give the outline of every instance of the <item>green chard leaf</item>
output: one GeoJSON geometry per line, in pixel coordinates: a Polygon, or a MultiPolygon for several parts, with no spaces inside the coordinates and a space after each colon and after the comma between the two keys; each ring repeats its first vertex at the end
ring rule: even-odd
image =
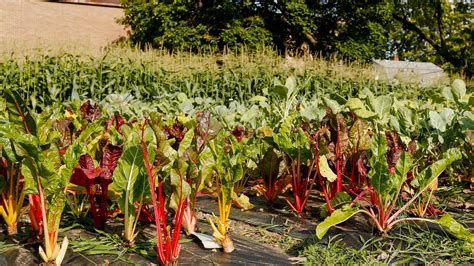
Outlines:
{"type": "Polygon", "coordinates": [[[474,244],[474,234],[472,234],[469,230],[459,223],[449,214],[445,214],[438,220],[438,224],[440,225],[451,234],[457,238],[468,242],[472,244],[474,244]]]}
{"type": "Polygon", "coordinates": [[[347,220],[356,214],[362,212],[363,210],[358,209],[350,207],[349,205],[345,205],[340,209],[335,210],[333,213],[322,222],[317,225],[316,230],[316,234],[319,239],[322,239],[329,229],[333,226],[341,223],[347,220]]]}
{"type": "Polygon", "coordinates": [[[358,117],[362,118],[367,119],[377,116],[377,113],[367,110],[364,104],[360,99],[356,98],[349,98],[347,102],[346,103],[346,107],[348,107],[350,111],[354,112],[358,117]]]}
{"type": "Polygon", "coordinates": [[[368,174],[370,181],[374,188],[376,192],[384,198],[389,195],[390,191],[394,189],[392,182],[390,182],[390,177],[388,169],[388,164],[386,158],[386,156],[388,149],[386,141],[384,134],[378,134],[373,137],[372,144],[372,156],[370,159],[370,164],[371,168],[368,174]]]}
{"type": "Polygon", "coordinates": [[[411,155],[407,152],[402,152],[398,161],[395,167],[395,172],[393,176],[392,175],[392,180],[394,187],[397,191],[401,190],[403,184],[406,180],[407,176],[407,174],[411,169],[413,165],[413,159],[411,155]]]}
{"type": "Polygon", "coordinates": [[[414,187],[418,188],[418,193],[422,193],[436,178],[438,178],[445,169],[454,162],[462,158],[462,154],[458,148],[451,148],[443,154],[443,158],[437,161],[419,173],[414,179],[411,183],[414,187]]]}

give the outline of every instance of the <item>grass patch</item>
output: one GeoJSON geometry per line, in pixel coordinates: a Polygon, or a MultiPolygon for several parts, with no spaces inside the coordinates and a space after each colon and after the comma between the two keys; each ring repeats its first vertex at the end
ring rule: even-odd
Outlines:
{"type": "Polygon", "coordinates": [[[411,263],[431,265],[432,264],[467,264],[474,263],[474,246],[463,241],[453,239],[446,233],[440,232],[433,230],[429,231],[418,226],[414,225],[406,225],[397,232],[393,232],[388,236],[374,237],[366,241],[361,241],[362,246],[358,249],[351,248],[341,241],[340,236],[335,236],[326,243],[312,239],[307,241],[299,255],[305,258],[305,265],[332,265],[339,264],[343,265],[352,264],[400,264],[411,263]]]}
{"type": "Polygon", "coordinates": [[[16,244],[8,244],[2,241],[0,241],[0,254],[6,253],[7,252],[11,249],[18,247],[18,245],[16,244]]]}
{"type": "Polygon", "coordinates": [[[131,263],[133,262],[125,256],[128,253],[136,253],[145,256],[157,256],[153,249],[154,244],[152,241],[148,242],[138,242],[132,247],[128,246],[122,239],[121,237],[115,234],[110,234],[106,232],[95,229],[97,234],[95,238],[78,237],[77,239],[70,241],[69,246],[74,252],[80,254],[91,262],[93,261],[86,257],[98,255],[101,256],[107,256],[110,263],[121,261],[131,263]]]}

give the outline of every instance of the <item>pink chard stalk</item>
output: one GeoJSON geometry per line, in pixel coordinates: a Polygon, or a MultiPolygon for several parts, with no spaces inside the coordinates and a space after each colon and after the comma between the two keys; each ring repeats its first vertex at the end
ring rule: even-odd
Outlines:
{"type": "MultiPolygon", "coordinates": [[[[149,158],[149,154],[145,140],[145,136],[146,122],[142,129],[142,134],[141,147],[144,158],[146,170],[149,180],[156,226],[157,242],[156,250],[159,256],[160,264],[165,265],[176,265],[178,259],[181,247],[178,243],[183,220],[184,211],[186,204],[185,200],[183,198],[183,180],[181,177],[179,188],[179,194],[177,202],[176,210],[174,214],[174,228],[172,227],[168,228],[167,221],[166,219],[169,212],[166,207],[166,198],[163,191],[163,184],[164,180],[158,174],[157,184],[155,184],[154,172],[162,165],[159,159],[154,160],[153,166],[150,163],[149,158]]],[[[163,140],[161,132],[154,131],[157,136],[158,147],[162,144],[163,140]]]]}

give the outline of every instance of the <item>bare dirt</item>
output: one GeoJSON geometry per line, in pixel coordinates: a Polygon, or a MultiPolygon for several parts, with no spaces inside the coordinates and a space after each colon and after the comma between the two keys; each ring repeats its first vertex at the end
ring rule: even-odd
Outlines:
{"type": "Polygon", "coordinates": [[[123,10],[119,8],[51,2],[45,2],[37,0],[0,0],[0,50],[15,50],[43,48],[62,48],[66,49],[72,47],[76,48],[97,49],[101,49],[112,42],[121,38],[125,37],[127,33],[123,26],[116,23],[116,19],[123,16],[123,10]]]}

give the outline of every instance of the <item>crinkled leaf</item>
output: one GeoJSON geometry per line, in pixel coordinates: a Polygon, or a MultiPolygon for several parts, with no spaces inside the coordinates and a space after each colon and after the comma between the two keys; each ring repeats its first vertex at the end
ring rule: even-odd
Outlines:
{"type": "Polygon", "coordinates": [[[398,161],[395,167],[395,172],[393,176],[392,177],[392,182],[394,186],[398,190],[400,190],[407,177],[407,174],[411,169],[413,165],[413,159],[409,152],[402,152],[398,161]]]}
{"type": "Polygon", "coordinates": [[[466,93],[466,85],[464,81],[459,79],[455,79],[452,84],[452,89],[451,91],[452,93],[458,100],[463,98],[466,93]]]}
{"type": "Polygon", "coordinates": [[[214,163],[214,159],[211,150],[207,147],[200,153],[199,157],[200,165],[201,183],[196,187],[198,187],[198,191],[202,190],[204,188],[205,182],[207,179],[211,177],[213,171],[214,163]]]}
{"type": "Polygon", "coordinates": [[[178,156],[181,158],[186,151],[186,150],[190,148],[194,135],[194,130],[195,129],[191,128],[186,133],[184,137],[180,143],[178,150],[178,156]]]}
{"type": "Polygon", "coordinates": [[[172,195],[169,203],[169,207],[177,211],[178,204],[180,199],[185,200],[187,196],[191,194],[191,188],[186,180],[186,172],[188,165],[184,160],[178,159],[173,163],[170,172],[171,184],[173,188],[172,195]]]}
{"type": "Polygon", "coordinates": [[[24,182],[23,191],[25,195],[32,194],[37,194],[38,192],[37,184],[36,178],[38,173],[34,162],[32,158],[28,157],[23,160],[21,166],[21,173],[24,178],[24,182]]]}
{"type": "Polygon", "coordinates": [[[39,141],[36,137],[30,134],[18,134],[14,139],[14,149],[16,154],[21,157],[25,157],[29,156],[33,158],[38,161],[40,160],[41,150],[40,146],[39,141]]]}
{"type": "Polygon", "coordinates": [[[413,121],[412,116],[413,118],[413,114],[412,110],[404,106],[403,106],[399,108],[397,113],[398,115],[399,121],[398,121],[403,128],[403,129],[407,130],[411,129],[412,126],[413,128],[413,121]]]}
{"type": "Polygon", "coordinates": [[[195,133],[198,146],[198,150],[201,150],[204,145],[212,139],[216,137],[222,127],[221,124],[211,117],[211,112],[198,112],[196,115],[197,125],[196,123],[195,133]]]}
{"type": "MultiPolygon", "coordinates": [[[[351,149],[348,131],[346,122],[343,115],[339,112],[336,116],[337,128],[337,132],[339,140],[339,144],[343,155],[343,160],[347,160],[347,155],[351,153],[351,149]]],[[[345,162],[342,163],[345,164],[345,162]]]]}
{"type": "Polygon", "coordinates": [[[350,98],[346,103],[346,107],[348,107],[350,111],[354,112],[358,117],[366,119],[371,118],[377,116],[377,113],[367,110],[364,104],[360,99],[356,98],[350,98]]]}
{"type": "Polygon", "coordinates": [[[10,122],[12,126],[14,125],[17,130],[21,130],[21,132],[28,133],[36,135],[36,123],[34,119],[31,115],[27,108],[26,104],[16,92],[5,91],[4,95],[6,102],[6,109],[8,113],[8,117],[10,122]]]}
{"type": "MultiPolygon", "coordinates": [[[[337,208],[347,204],[350,204],[353,200],[351,196],[345,192],[337,192],[335,196],[330,200],[332,208],[337,209],[337,208]]],[[[327,205],[327,203],[324,203],[324,204],[320,206],[320,215],[323,219],[324,218],[328,217],[330,213],[329,212],[327,205]]]]}
{"type": "Polygon", "coordinates": [[[301,115],[304,120],[308,122],[311,121],[318,121],[318,122],[325,116],[326,112],[327,111],[323,108],[318,108],[320,107],[316,104],[311,104],[309,105],[304,107],[300,112],[301,115]]]}
{"type": "Polygon", "coordinates": [[[431,111],[429,113],[431,127],[432,126],[439,131],[444,132],[446,129],[446,123],[439,114],[435,111],[431,111]]]}
{"type": "Polygon", "coordinates": [[[289,76],[286,80],[285,85],[288,89],[288,96],[291,96],[294,91],[296,90],[297,82],[295,77],[293,76],[289,76]]]}
{"type": "Polygon", "coordinates": [[[261,138],[272,137],[273,135],[273,129],[266,125],[263,126],[257,129],[256,134],[257,138],[261,138]]]}
{"type": "Polygon", "coordinates": [[[108,144],[105,150],[100,163],[100,166],[107,169],[112,173],[114,173],[113,172],[117,166],[118,161],[122,153],[123,149],[121,146],[114,145],[110,144],[108,144]]]}
{"type": "Polygon", "coordinates": [[[312,157],[309,141],[304,131],[299,127],[296,129],[296,133],[293,129],[293,121],[295,118],[295,116],[290,116],[283,121],[279,130],[278,134],[274,134],[273,137],[274,142],[275,142],[280,150],[288,155],[291,159],[295,159],[299,156],[301,157],[301,161],[305,161],[311,159],[312,157]]]}
{"type": "Polygon", "coordinates": [[[253,106],[242,113],[240,120],[243,123],[247,123],[254,124],[256,120],[257,117],[259,117],[259,110],[257,106],[255,105],[253,106]]]}
{"type": "Polygon", "coordinates": [[[360,119],[356,119],[350,129],[348,134],[352,149],[361,151],[368,150],[369,150],[371,146],[369,130],[369,125],[368,127],[367,123],[360,119]]]}
{"type": "Polygon", "coordinates": [[[90,100],[88,100],[82,104],[80,108],[80,111],[82,118],[90,122],[92,122],[98,119],[102,116],[102,114],[99,107],[97,103],[93,104],[91,104],[90,100]]]}
{"type": "Polygon", "coordinates": [[[247,195],[242,194],[239,196],[237,196],[234,192],[233,194],[233,201],[234,203],[239,209],[244,210],[249,210],[254,208],[254,206],[250,201],[249,197],[245,196],[247,195]]]}
{"type": "Polygon", "coordinates": [[[145,178],[143,152],[142,154],[141,147],[137,144],[125,147],[122,157],[118,161],[118,165],[114,172],[113,177],[113,181],[112,186],[117,193],[121,194],[119,202],[120,207],[123,212],[125,204],[129,204],[130,208],[133,208],[133,204],[137,199],[134,193],[135,184],[138,178],[145,178]]]}
{"type": "Polygon", "coordinates": [[[342,109],[342,106],[337,102],[333,100],[326,97],[323,97],[324,104],[331,109],[332,113],[335,114],[339,113],[342,109]]]}
{"type": "Polygon", "coordinates": [[[257,95],[258,96],[254,96],[250,99],[248,100],[251,102],[257,101],[260,102],[266,102],[267,100],[267,98],[263,96],[257,95]]]}
{"type": "Polygon", "coordinates": [[[0,130],[0,158],[2,158],[2,157],[13,163],[19,162],[18,161],[17,157],[16,157],[13,149],[13,145],[10,139],[6,137],[2,137],[1,132],[0,130]]]}
{"type": "Polygon", "coordinates": [[[287,99],[288,93],[289,95],[289,90],[286,86],[282,85],[276,85],[270,90],[270,94],[275,96],[281,99],[287,99]]]}
{"type": "Polygon", "coordinates": [[[380,123],[385,124],[388,122],[391,108],[393,101],[393,100],[390,96],[384,95],[386,96],[379,96],[375,98],[369,98],[369,102],[370,106],[375,113],[376,111],[380,123]]]}
{"type": "MultiPolygon", "coordinates": [[[[276,153],[273,149],[274,148],[269,148],[265,153],[258,167],[261,175],[267,182],[271,179],[272,179],[273,183],[277,181],[279,177],[279,173],[280,165],[283,159],[283,158],[276,153]]],[[[274,184],[269,184],[272,185],[274,184]]]]}
{"type": "Polygon", "coordinates": [[[240,180],[241,180],[244,174],[244,170],[243,169],[242,164],[236,164],[232,166],[232,181],[234,184],[240,180]]]}
{"type": "Polygon", "coordinates": [[[454,97],[452,93],[452,88],[450,87],[444,87],[441,92],[441,93],[445,100],[450,101],[454,101],[454,97]]]}

